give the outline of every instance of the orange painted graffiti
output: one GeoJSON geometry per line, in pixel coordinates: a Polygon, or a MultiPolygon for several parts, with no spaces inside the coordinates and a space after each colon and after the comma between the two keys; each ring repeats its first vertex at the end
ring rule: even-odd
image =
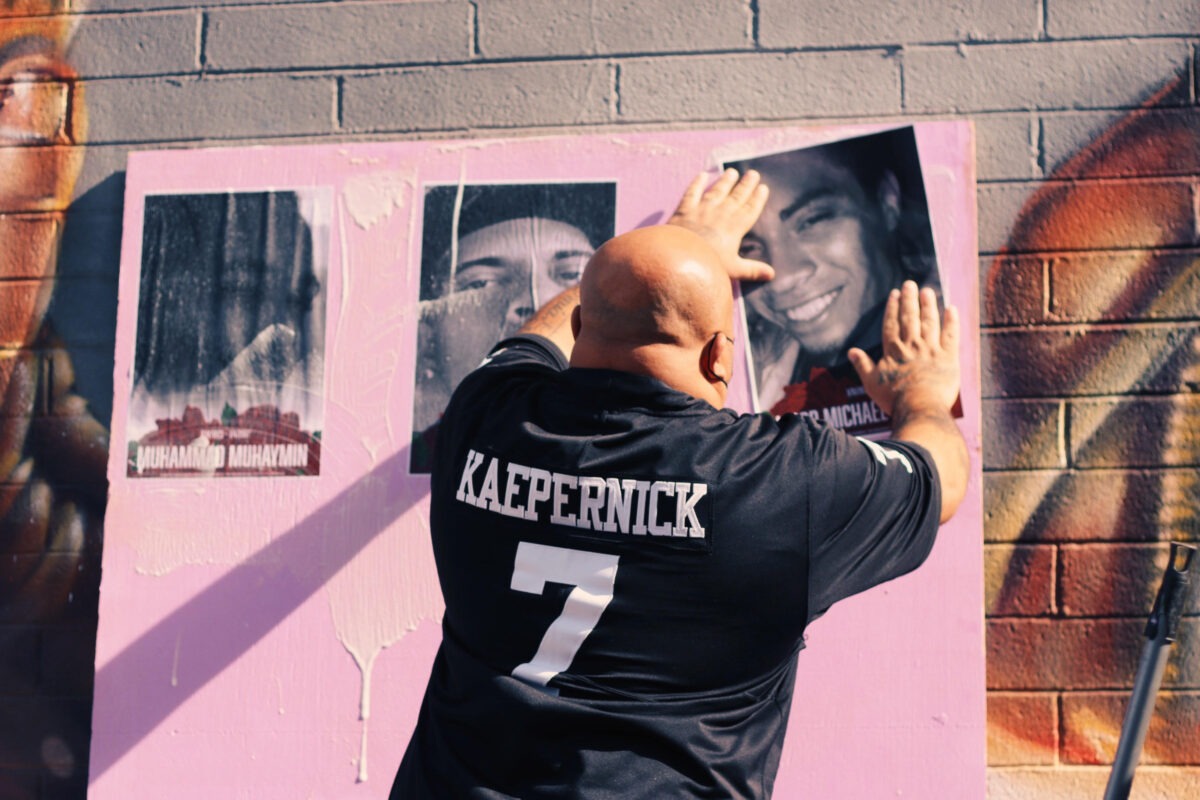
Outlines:
{"type": "MultiPolygon", "coordinates": [[[[1063,418],[1051,414],[1017,446],[1012,463],[1034,462],[1037,443],[1060,438],[1065,466],[993,474],[987,533],[990,542],[1058,545],[1057,568],[1061,577],[1088,558],[1096,589],[1062,578],[1051,608],[1041,614],[1043,650],[1025,656],[1064,666],[1016,679],[1003,673],[1017,662],[998,651],[1017,639],[1005,639],[1019,622],[995,622],[989,648],[989,687],[1020,690],[1032,708],[1040,693],[1060,693],[1058,726],[1014,712],[991,714],[988,731],[994,750],[1025,754],[1028,763],[1106,764],[1111,761],[1119,734],[1126,687],[1135,670],[1140,627],[1127,617],[1146,612],[1158,582],[1166,551],[1153,543],[1196,539],[1198,483],[1193,465],[1200,461],[1200,406],[1193,395],[1200,372],[1200,332],[1194,321],[1200,262],[1195,246],[1196,210],[1193,185],[1200,170],[1200,114],[1195,107],[1176,107],[1191,78],[1181,75],[1057,168],[1026,204],[1012,228],[1006,248],[989,266],[984,297],[985,317],[1002,327],[991,336],[991,370],[996,397],[1064,403],[1063,418]],[[1109,673],[1094,672],[1075,681],[1070,663],[1112,664],[1109,673]],[[1041,301],[1033,312],[1018,310],[1041,301]]],[[[1018,608],[1036,579],[1015,557],[1008,562],[989,611],[1018,608]]],[[[1161,763],[1194,763],[1194,757],[1182,761],[1160,719],[1147,742],[1146,760],[1161,763]]],[[[1186,688],[1175,657],[1166,685],[1186,688]]]]}

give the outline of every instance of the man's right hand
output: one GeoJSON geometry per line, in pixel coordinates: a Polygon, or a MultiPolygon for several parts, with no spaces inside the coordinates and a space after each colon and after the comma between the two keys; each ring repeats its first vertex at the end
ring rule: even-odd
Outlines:
{"type": "Polygon", "coordinates": [[[882,356],[876,363],[861,348],[852,348],[848,354],[868,394],[888,416],[894,416],[896,410],[943,411],[948,413],[958,396],[960,380],[958,339],[959,327],[956,309],[947,306],[944,321],[939,318],[937,296],[931,288],[919,289],[913,281],[906,281],[900,290],[892,290],[885,308],[882,330],[882,356]]]}
{"type": "Polygon", "coordinates": [[[965,495],[969,461],[966,444],[951,415],[951,410],[960,390],[959,343],[959,323],[956,310],[948,305],[943,318],[939,318],[936,293],[928,288],[919,290],[914,282],[906,281],[900,290],[892,290],[887,302],[882,328],[883,354],[877,363],[863,349],[851,348],[849,356],[869,396],[892,418],[893,438],[914,442],[928,450],[936,465],[942,489],[941,522],[951,517],[965,495]]]}
{"type": "Polygon", "coordinates": [[[767,200],[768,188],[755,170],[749,170],[739,179],[737,170],[731,168],[725,170],[715,183],[705,190],[708,179],[707,173],[700,173],[687,188],[676,210],[666,223],[684,227],[703,237],[717,250],[728,275],[732,280],[763,281],[774,277],[774,270],[764,262],[744,258],[739,255],[742,239],[758,219],[767,200]]]}

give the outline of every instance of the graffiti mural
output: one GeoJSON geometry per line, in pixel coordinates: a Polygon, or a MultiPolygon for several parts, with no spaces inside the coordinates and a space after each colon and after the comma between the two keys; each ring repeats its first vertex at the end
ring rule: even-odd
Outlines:
{"type": "MultiPolygon", "coordinates": [[[[1025,206],[1011,230],[1007,246],[987,271],[985,290],[985,397],[995,397],[987,445],[994,458],[985,479],[986,535],[989,542],[989,753],[991,765],[1103,765],[1111,762],[1141,645],[1141,630],[1166,563],[1166,541],[1198,539],[1200,439],[1200,258],[1196,246],[1195,176],[1200,170],[1200,117],[1195,108],[1176,108],[1190,78],[1183,76],[1169,83],[1057,169],[1025,206]]],[[[1142,764],[1196,765],[1196,704],[1200,678],[1198,602],[1194,591],[1164,682],[1142,764]]]]}
{"type": "Polygon", "coordinates": [[[105,488],[104,473],[108,438],[104,427],[89,414],[85,402],[72,392],[72,363],[47,320],[64,217],[81,164],[87,117],[83,96],[64,54],[71,33],[67,16],[46,16],[67,8],[61,0],[9,0],[0,6],[0,271],[0,607],[0,773],[0,795],[9,798],[37,797],[84,787],[90,719],[91,672],[105,488]]]}

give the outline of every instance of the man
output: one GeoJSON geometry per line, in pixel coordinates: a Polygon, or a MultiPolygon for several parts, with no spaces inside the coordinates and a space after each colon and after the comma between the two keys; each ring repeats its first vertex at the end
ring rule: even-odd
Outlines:
{"type": "Polygon", "coordinates": [[[846,387],[858,384],[846,354],[851,347],[877,348],[880,343],[880,323],[888,293],[908,279],[937,289],[937,276],[913,128],[906,128],[755,158],[741,165],[758,171],[771,190],[767,206],[742,243],[742,255],[769,262],[776,270],[776,280],[745,290],[759,407],[776,414],[847,402],[846,387]]]}
{"type": "Polygon", "coordinates": [[[967,450],[947,411],[958,390],[957,319],[949,309],[942,331],[933,296],[910,284],[890,297],[884,324],[885,353],[878,363],[857,349],[852,356],[872,396],[892,412],[897,441],[870,444],[797,416],[741,415],[722,409],[734,361],[732,279],[768,279],[770,267],[738,257],[737,247],[767,199],[756,174],[729,170],[706,192],[701,177],[690,187],[668,225],[626,233],[600,247],[578,286],[554,299],[463,382],[448,407],[432,475],[431,530],[446,608],[443,639],[412,740],[397,773],[391,798],[461,797],[594,798],[768,797],[774,783],[805,626],[835,601],[917,567],[931,547],[938,522],[951,516],[965,492],[967,450]]]}

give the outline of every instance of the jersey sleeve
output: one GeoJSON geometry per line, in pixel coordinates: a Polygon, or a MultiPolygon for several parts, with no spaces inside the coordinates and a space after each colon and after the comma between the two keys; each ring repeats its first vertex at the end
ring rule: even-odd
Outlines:
{"type": "Polygon", "coordinates": [[[913,443],[889,440],[873,441],[826,428],[815,443],[818,460],[810,498],[810,527],[809,550],[810,566],[809,619],[817,617],[838,601],[913,570],[925,560],[933,545],[939,524],[941,504],[940,482],[932,459],[926,451],[913,443]]]}
{"type": "Polygon", "coordinates": [[[448,423],[455,424],[463,414],[472,415],[478,413],[479,403],[486,402],[496,389],[508,381],[525,375],[558,373],[570,366],[561,350],[549,339],[535,334],[519,334],[498,343],[476,368],[463,379],[453,393],[442,420],[441,428],[448,423]]]}
{"type": "Polygon", "coordinates": [[[534,366],[541,365],[557,371],[565,370],[569,364],[561,350],[549,339],[536,334],[517,334],[498,343],[480,365],[480,368],[503,366],[527,365],[534,366]]]}

